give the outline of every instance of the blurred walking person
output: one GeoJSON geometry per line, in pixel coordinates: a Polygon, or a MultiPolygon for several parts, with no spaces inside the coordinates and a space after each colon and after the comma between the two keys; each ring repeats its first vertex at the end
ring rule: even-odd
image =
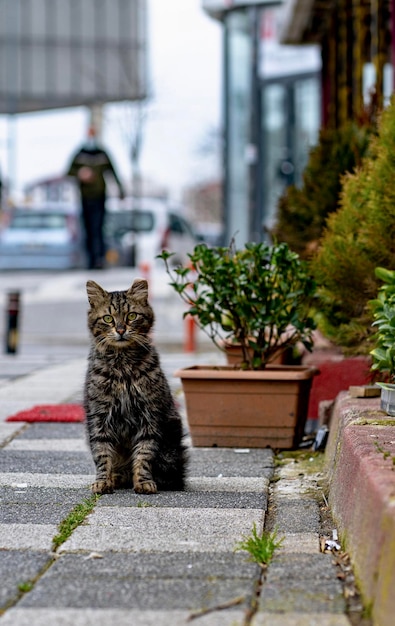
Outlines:
{"type": "Polygon", "coordinates": [[[96,141],[96,129],[91,125],[88,130],[88,139],[73,157],[67,174],[76,178],[80,189],[82,209],[82,220],[85,233],[85,242],[89,269],[103,269],[105,256],[104,227],[106,195],[106,187],[105,174],[110,172],[118,186],[120,199],[124,198],[124,190],[108,154],[96,141]]]}

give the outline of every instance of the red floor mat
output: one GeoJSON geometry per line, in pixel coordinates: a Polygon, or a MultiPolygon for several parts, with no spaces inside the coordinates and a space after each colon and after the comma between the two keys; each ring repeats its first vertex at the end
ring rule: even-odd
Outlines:
{"type": "Polygon", "coordinates": [[[77,404],[60,404],[58,405],[39,405],[27,410],[22,411],[10,416],[5,420],[9,422],[80,422],[84,421],[84,411],[81,405],[77,404]]]}

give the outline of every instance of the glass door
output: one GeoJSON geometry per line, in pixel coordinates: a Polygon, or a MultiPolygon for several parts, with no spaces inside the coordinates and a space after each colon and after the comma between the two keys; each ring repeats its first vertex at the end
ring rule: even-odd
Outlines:
{"type": "Polygon", "coordinates": [[[263,187],[262,191],[263,209],[263,222],[264,230],[270,230],[274,225],[277,203],[286,186],[293,182],[294,168],[292,161],[289,133],[290,115],[288,90],[285,84],[273,83],[264,86],[262,97],[262,122],[263,138],[262,147],[263,157],[262,161],[263,167],[263,187]]]}
{"type": "Polygon", "coordinates": [[[320,84],[318,75],[301,77],[289,77],[262,84],[262,141],[261,145],[262,155],[261,183],[262,187],[262,218],[263,232],[271,230],[275,224],[278,203],[287,186],[292,184],[301,185],[303,177],[303,172],[308,160],[310,148],[317,143],[320,124],[320,84]]]}

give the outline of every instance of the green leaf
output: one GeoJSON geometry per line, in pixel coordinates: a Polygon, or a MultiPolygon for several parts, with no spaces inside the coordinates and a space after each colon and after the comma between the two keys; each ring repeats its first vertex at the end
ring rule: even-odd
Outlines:
{"type": "Polygon", "coordinates": [[[190,284],[191,276],[186,268],[172,270],[164,257],[166,270],[172,279],[171,285],[189,307],[189,311],[216,344],[233,334],[243,345],[246,354],[253,337],[253,355],[248,366],[260,370],[270,358],[279,335],[284,334],[285,340],[284,348],[300,340],[311,347],[311,332],[315,325],[311,310],[317,286],[307,272],[305,264],[283,243],[270,246],[264,243],[249,243],[242,249],[236,250],[233,245],[227,248],[209,248],[204,244],[198,244],[190,255],[195,271],[193,275],[193,285],[190,284]],[[287,337],[285,331],[291,327],[296,330],[287,337]]]}
{"type": "Polygon", "coordinates": [[[391,283],[395,284],[395,271],[391,270],[381,267],[376,267],[375,270],[375,274],[377,278],[378,278],[386,283],[391,283]]]}

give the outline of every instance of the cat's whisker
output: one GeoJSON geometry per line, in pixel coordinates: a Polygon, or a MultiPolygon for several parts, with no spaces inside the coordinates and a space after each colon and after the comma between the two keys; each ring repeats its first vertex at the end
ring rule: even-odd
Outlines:
{"type": "Polygon", "coordinates": [[[150,344],[151,343],[149,339],[140,335],[134,334],[133,337],[133,342],[147,349],[149,348],[150,344]]]}

